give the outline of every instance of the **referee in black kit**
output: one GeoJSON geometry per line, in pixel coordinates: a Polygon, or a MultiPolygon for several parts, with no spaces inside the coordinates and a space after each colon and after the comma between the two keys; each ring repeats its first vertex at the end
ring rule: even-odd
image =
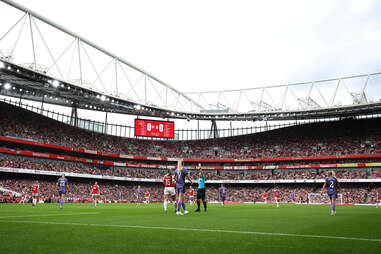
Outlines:
{"type": "Polygon", "coordinates": [[[200,201],[202,200],[205,213],[207,210],[206,193],[205,186],[205,177],[201,168],[201,164],[199,162],[198,167],[200,171],[199,174],[198,183],[197,200],[197,204],[198,208],[194,211],[196,212],[200,212],[200,201]]]}

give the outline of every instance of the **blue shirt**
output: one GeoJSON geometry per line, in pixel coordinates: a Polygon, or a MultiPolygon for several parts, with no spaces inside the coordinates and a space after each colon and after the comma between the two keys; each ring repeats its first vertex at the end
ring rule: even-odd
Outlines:
{"type": "Polygon", "coordinates": [[[180,172],[177,168],[174,173],[176,178],[176,186],[184,186],[185,184],[185,178],[188,174],[187,170],[184,168],[183,167],[181,171],[180,172]]]}
{"type": "Polygon", "coordinates": [[[219,188],[221,196],[226,196],[226,194],[227,188],[225,187],[221,187],[219,188]]]}
{"type": "Polygon", "coordinates": [[[60,191],[64,191],[66,190],[66,186],[68,182],[67,178],[62,177],[58,179],[59,192],[60,191]]]}
{"type": "Polygon", "coordinates": [[[328,194],[337,194],[337,186],[338,182],[336,178],[331,176],[329,178],[328,176],[325,180],[327,186],[327,190],[328,194]]]}
{"type": "Polygon", "coordinates": [[[199,178],[198,181],[198,189],[202,189],[205,188],[205,176],[203,176],[199,178]]]}

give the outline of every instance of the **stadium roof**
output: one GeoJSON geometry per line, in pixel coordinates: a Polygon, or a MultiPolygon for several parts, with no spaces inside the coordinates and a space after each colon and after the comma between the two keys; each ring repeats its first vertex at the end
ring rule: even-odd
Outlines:
{"type": "Polygon", "coordinates": [[[284,120],[350,116],[355,115],[380,113],[381,90],[377,88],[381,80],[381,73],[376,73],[308,82],[247,89],[183,93],[147,72],[77,34],[34,12],[12,1],[2,0],[11,11],[2,8],[0,12],[5,11],[14,13],[14,20],[7,20],[0,24],[0,80],[1,84],[0,93],[4,95],[65,106],[119,113],[167,118],[214,120],[284,120]]]}

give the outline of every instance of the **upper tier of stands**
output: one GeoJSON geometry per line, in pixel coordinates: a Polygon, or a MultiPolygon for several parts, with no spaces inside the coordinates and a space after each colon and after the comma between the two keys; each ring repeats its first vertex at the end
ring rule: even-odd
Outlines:
{"type": "Polygon", "coordinates": [[[366,154],[381,153],[381,128],[380,130],[381,119],[347,120],[331,122],[307,124],[250,135],[210,140],[192,141],[161,141],[124,138],[96,133],[73,127],[32,112],[1,102],[0,107],[0,136],[8,136],[31,139],[40,142],[87,149],[110,153],[157,157],[208,158],[265,158],[311,156],[345,155],[350,154],[366,154]]]}

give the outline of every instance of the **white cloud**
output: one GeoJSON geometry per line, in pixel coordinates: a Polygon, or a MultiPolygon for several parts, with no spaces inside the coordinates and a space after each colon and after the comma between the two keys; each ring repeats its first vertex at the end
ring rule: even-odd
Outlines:
{"type": "Polygon", "coordinates": [[[318,79],[341,75],[363,73],[379,70],[380,66],[381,54],[377,49],[380,42],[380,24],[381,16],[374,1],[218,1],[131,1],[117,1],[109,2],[84,0],[80,1],[68,0],[64,2],[36,0],[18,0],[23,4],[91,40],[153,74],[182,91],[242,88],[318,79]]]}

